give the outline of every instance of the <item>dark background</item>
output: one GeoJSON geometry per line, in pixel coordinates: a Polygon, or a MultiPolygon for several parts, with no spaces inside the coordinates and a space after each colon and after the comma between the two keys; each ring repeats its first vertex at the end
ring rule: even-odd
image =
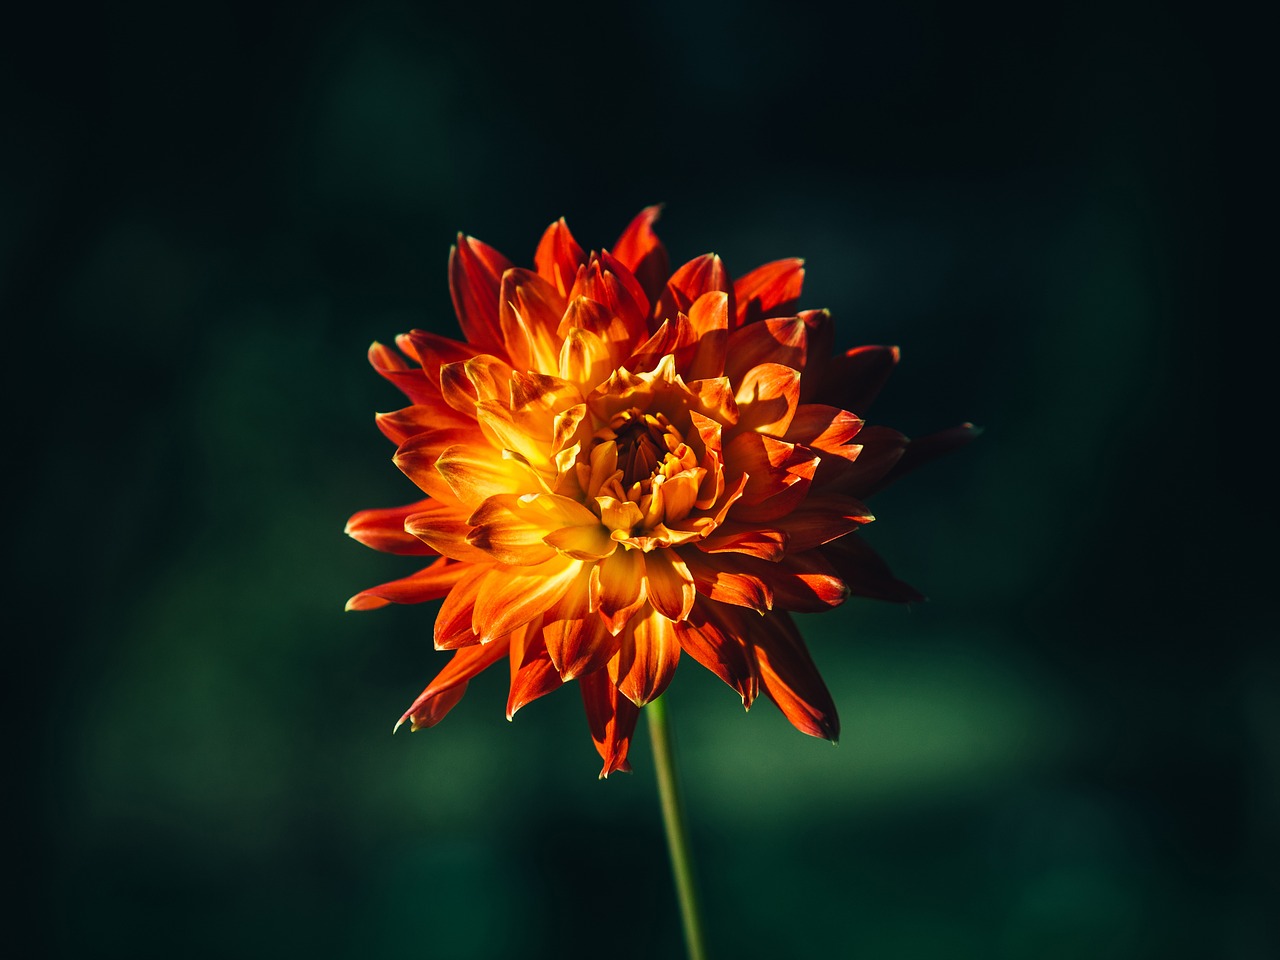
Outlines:
{"type": "Polygon", "coordinates": [[[1258,323],[1274,305],[1250,297],[1237,275],[1268,267],[1256,208],[1265,167],[1240,131],[1262,122],[1257,24],[1158,5],[1075,4],[1057,13],[1013,4],[689,5],[667,1],[632,8],[356,3],[57,6],[10,21],[0,71],[6,133],[0,144],[0,310],[6,329],[10,511],[11,908],[40,956],[669,957],[680,951],[646,738],[638,737],[634,774],[602,782],[575,690],[561,691],[505,723],[503,676],[483,676],[442,727],[392,739],[390,725],[445,659],[429,646],[431,608],[342,615],[347,595],[413,568],[341,536],[352,511],[413,499],[371,417],[403,401],[365,365],[366,346],[416,326],[453,331],[444,263],[455,231],[464,229],[527,264],[544,225],[564,214],[584,246],[605,247],[642,205],[666,202],[660,229],[676,263],[714,249],[736,274],[777,256],[807,258],[806,305],[833,309],[844,345],[899,342],[905,359],[873,417],[915,435],[968,419],[988,429],[978,444],[878,497],[869,538],[932,602],[910,610],[859,602],[802,624],[845,720],[839,749],[796,734],[767,702],[744,717],[733,694],[689,661],[670,691],[715,956],[1255,958],[1274,955],[1280,663],[1260,612],[1269,587],[1265,455],[1248,423],[1249,385],[1269,382],[1258,323]]]}

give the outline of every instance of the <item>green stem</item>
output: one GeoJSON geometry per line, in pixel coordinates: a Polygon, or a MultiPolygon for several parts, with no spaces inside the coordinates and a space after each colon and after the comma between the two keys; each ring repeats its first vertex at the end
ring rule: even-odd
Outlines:
{"type": "Polygon", "coordinates": [[[664,824],[682,918],[685,939],[690,960],[706,960],[698,900],[696,893],[687,831],[680,789],[674,761],[672,738],[663,696],[646,705],[645,711],[648,719],[664,824]]]}

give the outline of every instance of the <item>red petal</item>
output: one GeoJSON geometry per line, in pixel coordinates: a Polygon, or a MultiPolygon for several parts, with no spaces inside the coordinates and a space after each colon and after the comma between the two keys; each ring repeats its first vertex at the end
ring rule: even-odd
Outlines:
{"type": "Polygon", "coordinates": [[[646,600],[645,557],[639,549],[619,549],[592,567],[591,594],[592,606],[597,610],[611,633],[616,635],[646,600]]]}
{"type": "Polygon", "coordinates": [[[501,279],[504,272],[513,266],[501,253],[476,239],[459,234],[456,246],[451,249],[449,264],[450,291],[458,319],[466,340],[482,352],[488,352],[500,357],[506,357],[506,350],[502,340],[498,314],[498,299],[501,279]]]}
{"type": "Polygon", "coordinates": [[[776,363],[763,363],[748,370],[742,378],[735,395],[739,416],[735,431],[752,431],[779,437],[786,433],[796,410],[799,397],[800,373],[791,367],[776,363]]]}
{"type": "Polygon", "coordinates": [[[500,326],[512,367],[518,371],[536,370],[549,371],[557,369],[560,339],[554,335],[564,315],[566,304],[564,295],[537,273],[513,267],[502,276],[498,309],[500,326]]]}
{"type": "Polygon", "coordinates": [[[720,291],[711,291],[697,297],[688,309],[688,318],[696,337],[696,344],[686,377],[687,382],[722,377],[725,365],[725,351],[728,338],[729,312],[729,295],[720,291]]]}
{"type": "Polygon", "coordinates": [[[378,373],[397,387],[415,404],[431,403],[439,400],[439,391],[433,387],[421,369],[411,368],[401,356],[381,343],[373,342],[368,351],[368,358],[370,363],[378,373]]]}
{"type": "Polygon", "coordinates": [[[418,538],[442,555],[459,561],[476,562],[484,564],[492,562],[492,558],[482,550],[470,544],[466,538],[471,528],[459,512],[459,507],[436,500],[429,500],[422,511],[407,516],[404,523],[406,532],[418,538]]]}
{"type": "Polygon", "coordinates": [[[784,259],[762,265],[738,279],[733,285],[737,303],[736,316],[736,327],[754,323],[766,317],[783,316],[790,312],[801,295],[804,276],[804,261],[799,259],[784,259]]]}
{"type": "Polygon", "coordinates": [[[782,439],[795,443],[801,443],[812,448],[825,451],[836,449],[855,437],[863,427],[863,421],[849,411],[823,404],[800,403],[782,439]]]}
{"type": "Polygon", "coordinates": [[[842,579],[853,595],[894,602],[905,603],[924,601],[925,596],[906,583],[894,577],[889,567],[870,546],[858,536],[847,536],[821,547],[821,552],[842,579]]]}
{"type": "Polygon", "coordinates": [[[675,551],[667,549],[658,549],[646,555],[645,568],[648,600],[655,609],[669,620],[680,621],[686,617],[696,598],[696,592],[691,572],[675,551]]]}
{"type": "Polygon", "coordinates": [[[546,612],[543,635],[549,655],[564,681],[604,668],[618,648],[618,639],[606,629],[604,622],[591,607],[590,596],[592,568],[585,567],[568,587],[557,604],[546,612]]]}
{"type": "Polygon", "coordinates": [[[629,371],[645,372],[653,370],[664,356],[671,355],[675,358],[676,369],[687,381],[689,367],[697,342],[697,336],[688,318],[683,314],[678,314],[674,320],[664,320],[656,332],[644,343],[635,349],[630,359],[624,364],[629,371]]]}
{"type": "Polygon", "coordinates": [[[745,708],[749,708],[757,695],[759,687],[759,677],[753,652],[741,639],[747,632],[747,623],[758,619],[758,615],[742,613],[737,608],[716,603],[705,598],[699,598],[686,621],[674,625],[683,650],[740,694],[745,708]]]}
{"type": "Polygon", "coordinates": [[[408,505],[398,507],[362,510],[353,515],[347,522],[344,532],[359,542],[376,550],[403,555],[433,555],[438,552],[416,537],[406,532],[404,528],[405,519],[411,514],[421,512],[430,504],[430,500],[421,500],[408,505]]]}
{"type": "Polygon", "coordinates": [[[726,349],[725,373],[736,386],[749,370],[762,363],[779,363],[798,371],[804,371],[806,362],[806,348],[808,328],[799,317],[771,319],[736,330],[729,336],[726,349]]]}
{"type": "MultiPolygon", "coordinates": [[[[660,320],[675,316],[678,311],[688,313],[693,302],[707,292],[720,291],[732,294],[732,284],[720,258],[713,254],[707,254],[683,264],[668,280],[654,319],[660,320]]],[[[732,295],[729,299],[729,316],[735,315],[732,295]]]]}
{"type": "Polygon", "coordinates": [[[837,495],[828,495],[819,497],[810,496],[795,510],[772,523],[773,527],[787,535],[787,552],[798,553],[810,550],[848,534],[874,519],[865,504],[855,498],[837,495]]]}
{"type": "Polygon", "coordinates": [[[879,483],[874,485],[873,490],[882,489],[918,467],[939,457],[964,447],[983,431],[969,422],[959,426],[910,441],[901,457],[879,483]]]}
{"type": "Polygon", "coordinates": [[[612,251],[614,257],[634,275],[644,290],[650,303],[657,303],[669,273],[669,262],[667,253],[652,227],[660,215],[661,205],[647,207],[637,215],[620,236],[612,251]]]}
{"type": "Polygon", "coordinates": [[[763,528],[727,520],[711,534],[693,545],[704,553],[714,554],[730,552],[746,554],[771,562],[781,559],[787,549],[788,535],[780,529],[763,528]]]}
{"type": "Polygon", "coordinates": [[[834,703],[804,643],[789,616],[780,612],[763,617],[747,637],[754,649],[763,689],[793,725],[803,733],[835,742],[839,734],[839,721],[834,703]]]}
{"type": "Polygon", "coordinates": [[[586,262],[586,255],[572,235],[563,217],[550,225],[544,233],[535,252],[534,261],[538,274],[555,288],[563,299],[573,284],[578,268],[586,262]]]}
{"type": "Polygon", "coordinates": [[[396,724],[396,729],[408,719],[412,722],[412,731],[436,725],[461,698],[470,679],[507,654],[508,646],[504,640],[490,644],[459,649],[443,669],[419,696],[396,724]]]}
{"type": "Polygon", "coordinates": [[[507,718],[511,719],[520,708],[563,685],[560,676],[549,658],[547,649],[541,638],[541,618],[535,618],[529,623],[513,631],[510,635],[511,680],[507,705],[507,718]]]}
{"type": "Polygon", "coordinates": [[[802,553],[791,553],[773,564],[750,558],[742,558],[749,569],[754,569],[773,591],[773,608],[798,612],[821,612],[845,602],[850,591],[835,569],[817,549],[802,553]]]}
{"type": "Polygon", "coordinates": [[[472,528],[466,535],[467,542],[484,551],[500,563],[517,566],[526,566],[543,563],[556,555],[556,551],[543,542],[548,528],[531,520],[526,512],[518,512],[519,497],[513,494],[490,496],[466,521],[472,528]]]}
{"type": "Polygon", "coordinates": [[[769,610],[773,603],[772,590],[756,569],[744,569],[744,561],[748,559],[734,554],[720,554],[713,559],[689,548],[679,551],[692,576],[698,593],[720,602],[753,609],[762,612],[769,610]]]}
{"type": "Polygon", "coordinates": [[[380,608],[390,603],[411,604],[429,601],[445,596],[456,584],[467,570],[467,566],[441,557],[428,567],[408,577],[363,590],[346,602],[346,611],[362,611],[380,608]]]}
{"type": "Polygon", "coordinates": [[[638,706],[643,706],[655,699],[666,689],[675,673],[680,653],[680,645],[670,621],[652,610],[648,616],[634,618],[623,633],[620,647],[616,656],[609,666],[609,674],[615,678],[620,692],[638,706]]]}
{"type": "Polygon", "coordinates": [[[640,709],[619,693],[605,669],[582,676],[579,681],[593,741],[604,762],[600,777],[607,778],[609,774],[617,771],[630,772],[630,767],[626,758],[640,709]]]}
{"type": "Polygon", "coordinates": [[[443,403],[436,401],[429,404],[416,404],[393,412],[376,414],[375,421],[378,428],[387,438],[398,445],[420,434],[435,430],[448,429],[466,431],[465,435],[479,440],[480,436],[474,417],[464,415],[443,403]]]}
{"type": "Polygon", "coordinates": [[[901,356],[897,346],[862,346],[851,349],[841,357],[831,358],[823,375],[824,386],[820,395],[834,404],[864,416],[892,373],[901,356]]]}
{"type": "Polygon", "coordinates": [[[402,443],[392,460],[400,470],[421,489],[432,497],[453,504],[459,503],[454,489],[436,467],[442,453],[449,449],[468,450],[485,443],[477,427],[473,426],[469,429],[457,428],[431,429],[414,435],[402,443]]]}
{"type": "Polygon", "coordinates": [[[749,522],[767,522],[786,515],[805,498],[820,459],[805,448],[756,433],[745,432],[739,434],[726,444],[724,451],[729,484],[745,474],[748,479],[742,496],[730,512],[731,518],[749,522]]]}

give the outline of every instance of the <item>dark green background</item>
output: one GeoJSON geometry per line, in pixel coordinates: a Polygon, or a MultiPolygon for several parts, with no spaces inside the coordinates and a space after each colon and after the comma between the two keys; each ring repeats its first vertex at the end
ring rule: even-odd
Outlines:
{"type": "Polygon", "coordinates": [[[980,443],[878,497],[869,538],[933,602],[911,610],[858,602],[802,624],[845,720],[839,748],[796,734],[766,701],[745,717],[732,693],[688,661],[670,691],[716,957],[1019,958],[1265,957],[1280,949],[1274,918],[1280,664],[1260,614],[1269,550],[1251,497],[1264,489],[1240,387],[1266,370],[1251,332],[1263,314],[1231,276],[1261,165],[1236,130],[1255,116],[1254,24],[1151,5],[1074,4],[1065,12],[923,2],[846,8],[755,1],[722,8],[665,1],[632,8],[406,4],[133,4],[45,9],[10,22],[0,76],[7,99],[0,204],[0,304],[6,333],[11,591],[8,665],[17,923],[31,928],[37,953],[61,956],[674,957],[680,945],[645,736],[637,738],[634,774],[601,782],[576,690],[560,691],[506,723],[503,676],[483,676],[442,727],[392,739],[391,724],[445,659],[429,645],[432,608],[343,615],[347,595],[413,568],[341,536],[350,512],[413,499],[371,417],[403,402],[364,362],[367,343],[416,327],[453,331],[444,263],[455,231],[465,229],[526,264],[544,225],[564,214],[585,246],[607,246],[641,206],[665,201],[661,232],[677,262],[714,249],[736,273],[782,255],[808,259],[806,305],[833,309],[844,344],[899,342],[905,359],[873,418],[916,434],[970,419],[988,428],[980,443]]]}

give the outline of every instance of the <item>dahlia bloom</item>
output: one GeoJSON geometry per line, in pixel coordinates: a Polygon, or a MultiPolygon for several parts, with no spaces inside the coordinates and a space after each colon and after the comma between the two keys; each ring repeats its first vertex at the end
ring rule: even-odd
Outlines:
{"type": "Polygon", "coordinates": [[[804,274],[800,259],[774,261],[733,280],[715,254],[699,257],[670,272],[666,252],[653,231],[657,206],[635,217],[611,251],[585,253],[562,219],[546,229],[528,271],[477,239],[460,235],[449,261],[450,289],[464,341],[417,330],[397,338],[398,353],[376,342],[368,353],[373,367],[408,396],[410,406],[377,416],[377,426],[398,448],[393,461],[426,496],[408,505],[357,512],[346,533],[374,549],[435,559],[413,575],[361,591],[346,604],[352,611],[445,598],[434,625],[435,646],[454,656],[403,715],[414,730],[438,723],[460,699],[471,677],[502,659],[510,663],[509,717],[526,704],[576,678],[605,775],[623,769],[640,708],[663,693],[683,655],[705,666],[736,691],[747,708],[761,692],[803,733],[835,741],[839,727],[835,706],[789,614],[834,608],[852,594],[904,602],[921,596],[897,578],[855,532],[873,519],[864,499],[921,462],[967,441],[975,432],[968,424],[913,442],[892,429],[864,425],[862,417],[899,358],[895,347],[866,346],[833,357],[831,318],[825,310],[796,310],[804,274]]]}

